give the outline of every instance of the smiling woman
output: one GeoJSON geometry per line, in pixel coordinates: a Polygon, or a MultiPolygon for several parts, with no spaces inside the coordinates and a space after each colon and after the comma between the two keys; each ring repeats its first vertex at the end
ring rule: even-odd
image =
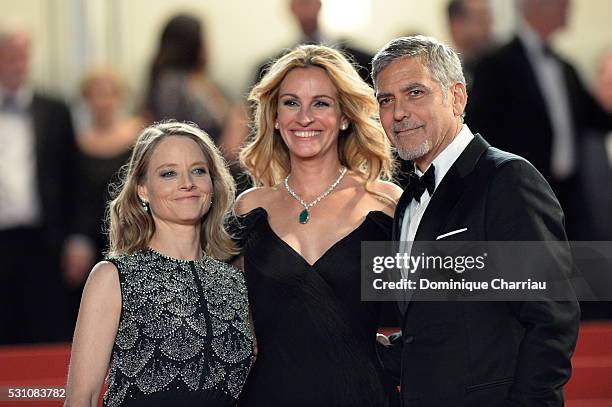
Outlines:
{"type": "Polygon", "coordinates": [[[143,131],[137,141],[117,197],[109,204],[111,255],[95,266],[85,288],[73,341],[66,406],[96,406],[99,392],[108,371],[108,390],[104,397],[104,406],[165,406],[171,404],[186,406],[231,406],[235,404],[252,363],[253,337],[249,325],[246,289],[242,274],[238,269],[223,262],[236,253],[235,245],[223,226],[233,204],[234,184],[217,149],[210,138],[198,128],[185,123],[167,122],[153,125],[143,131]]]}
{"type": "MultiPolygon", "coordinates": [[[[150,211],[157,229],[175,224],[186,225],[198,225],[203,215],[209,210],[213,187],[211,177],[203,154],[194,140],[175,136],[171,136],[160,142],[158,146],[153,153],[144,179],[138,187],[139,199],[150,211]]],[[[155,242],[151,241],[150,246],[156,246],[155,242]]]]}
{"type": "Polygon", "coordinates": [[[275,128],[280,131],[281,136],[290,153],[307,157],[323,153],[331,149],[331,154],[336,155],[335,147],[338,141],[338,129],[345,130],[348,126],[348,119],[341,113],[336,89],[324,70],[317,67],[297,68],[288,73],[280,87],[278,113],[275,128]]]}
{"type": "Polygon", "coordinates": [[[347,59],[339,51],[323,46],[300,46],[276,61],[251,93],[250,100],[255,104],[254,135],[240,156],[258,186],[242,194],[237,200],[236,211],[241,217],[244,267],[260,352],[240,402],[240,406],[387,406],[388,389],[375,352],[376,336],[381,309],[381,304],[360,302],[360,245],[363,240],[389,240],[394,205],[402,190],[383,179],[388,179],[392,171],[390,148],[377,118],[377,106],[372,89],[362,80],[347,59]]]}
{"type": "Polygon", "coordinates": [[[144,248],[150,245],[157,228],[168,226],[166,216],[191,217],[190,223],[199,231],[204,251],[214,257],[224,260],[235,254],[236,250],[231,238],[221,226],[228,215],[233,202],[235,186],[216,147],[204,132],[193,126],[177,122],[168,122],[155,125],[145,129],[136,143],[123,186],[109,207],[111,254],[118,254],[144,248]],[[192,207],[195,212],[190,213],[176,212],[180,201],[172,201],[173,198],[182,198],[200,196],[197,200],[201,205],[192,207]],[[214,205],[209,206],[211,193],[214,197],[214,205]],[[143,206],[151,211],[142,211],[143,206]],[[151,193],[152,202],[148,202],[151,193]]]}

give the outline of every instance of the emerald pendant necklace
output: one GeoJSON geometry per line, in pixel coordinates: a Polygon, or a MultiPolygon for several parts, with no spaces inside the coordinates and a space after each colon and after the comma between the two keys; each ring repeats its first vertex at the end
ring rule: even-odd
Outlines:
{"type": "Polygon", "coordinates": [[[343,166],[340,171],[340,175],[338,177],[331,185],[328,189],[311,202],[307,204],[289,185],[288,181],[290,174],[287,175],[284,180],[284,185],[286,189],[292,197],[298,201],[304,208],[300,213],[298,219],[301,224],[306,224],[310,218],[309,209],[310,208],[319,202],[335,189],[339,184],[347,172],[347,168],[343,166]]]}

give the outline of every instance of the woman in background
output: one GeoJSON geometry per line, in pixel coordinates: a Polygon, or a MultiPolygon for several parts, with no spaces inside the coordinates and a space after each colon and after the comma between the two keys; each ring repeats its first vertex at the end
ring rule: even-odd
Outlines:
{"type": "Polygon", "coordinates": [[[74,337],[68,380],[66,406],[97,406],[100,391],[108,371],[108,390],[104,397],[104,406],[234,406],[252,363],[253,340],[248,321],[247,295],[242,272],[222,261],[236,254],[235,244],[223,226],[234,200],[234,184],[218,151],[208,136],[197,128],[183,123],[169,122],[154,125],[144,130],[136,143],[119,193],[110,204],[110,257],[93,268],[85,288],[74,337]]]}
{"type": "Polygon", "coordinates": [[[82,285],[95,262],[102,260],[103,254],[108,248],[108,242],[103,223],[106,204],[110,198],[108,185],[117,180],[119,169],[128,161],[132,147],[138,134],[145,124],[140,117],[127,115],[124,110],[126,91],[124,84],[117,72],[109,67],[100,66],[90,69],[81,81],[80,89],[85,109],[81,118],[76,141],[79,153],[76,159],[76,165],[78,169],[77,201],[75,217],[75,231],[78,235],[69,237],[64,254],[64,279],[69,288],[73,290],[72,308],[76,317],[82,285]]]}
{"type": "Polygon", "coordinates": [[[242,162],[248,170],[256,187],[242,194],[236,204],[236,212],[242,216],[242,230],[244,266],[259,353],[240,404],[246,406],[387,406],[387,393],[375,349],[381,303],[360,302],[360,245],[363,240],[389,240],[395,203],[401,193],[400,188],[386,181],[392,174],[392,157],[384,132],[376,118],[378,109],[373,92],[341,53],[325,46],[304,45],[298,47],[275,62],[248,98],[254,105],[254,137],[241,153],[242,162]]]}
{"type": "Polygon", "coordinates": [[[186,120],[193,122],[209,134],[216,144],[220,145],[222,132],[229,110],[229,104],[215,83],[207,76],[206,69],[208,64],[207,51],[202,24],[198,18],[185,14],[180,14],[171,18],[163,28],[158,49],[152,64],[145,103],[146,114],[154,121],[167,119],[186,120]]]}

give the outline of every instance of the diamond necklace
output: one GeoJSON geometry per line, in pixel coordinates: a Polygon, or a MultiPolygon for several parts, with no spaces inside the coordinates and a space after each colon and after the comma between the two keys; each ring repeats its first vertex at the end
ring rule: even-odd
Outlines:
{"type": "Polygon", "coordinates": [[[293,189],[289,186],[288,181],[290,174],[287,175],[284,180],[284,185],[286,189],[292,197],[298,201],[305,208],[300,213],[298,219],[301,224],[306,224],[310,217],[309,211],[308,209],[317,204],[335,189],[339,184],[347,172],[347,168],[343,166],[340,171],[340,175],[338,177],[331,185],[328,189],[311,202],[307,204],[293,189]]]}

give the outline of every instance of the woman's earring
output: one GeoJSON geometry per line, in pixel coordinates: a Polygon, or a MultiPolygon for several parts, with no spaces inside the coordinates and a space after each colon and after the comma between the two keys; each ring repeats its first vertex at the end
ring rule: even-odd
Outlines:
{"type": "Polygon", "coordinates": [[[141,200],[141,202],[140,202],[145,212],[148,212],[149,210],[149,203],[146,201],[145,200],[141,200]]]}
{"type": "Polygon", "coordinates": [[[342,131],[346,130],[348,127],[348,125],[344,123],[343,123],[340,128],[342,131]]]}
{"type": "Polygon", "coordinates": [[[279,123],[277,120],[274,125],[274,127],[277,131],[280,127],[279,123]]]}

